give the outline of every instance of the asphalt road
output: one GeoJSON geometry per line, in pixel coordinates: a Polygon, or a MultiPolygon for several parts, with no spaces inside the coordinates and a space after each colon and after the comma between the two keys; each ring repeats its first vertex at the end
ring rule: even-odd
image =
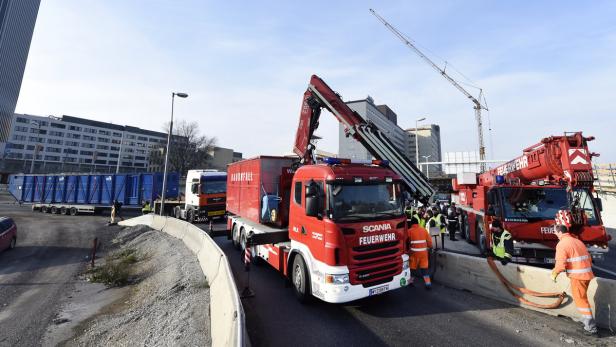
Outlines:
{"type": "MultiPolygon", "coordinates": [[[[603,330],[601,339],[585,337],[581,332],[581,326],[567,318],[550,316],[502,303],[438,285],[430,292],[424,290],[422,284],[393,291],[382,295],[345,304],[329,304],[316,300],[304,306],[298,302],[280,274],[268,265],[252,266],[250,274],[250,286],[256,295],[242,300],[246,312],[248,332],[253,345],[281,346],[336,345],[379,346],[419,345],[424,346],[464,345],[485,346],[503,345],[542,346],[567,345],[615,345],[616,340],[603,330]]],[[[240,254],[225,237],[217,237],[216,241],[229,258],[240,293],[246,285],[247,275],[243,268],[240,254]]],[[[224,225],[216,225],[215,229],[224,229],[224,225]]]]}
{"type": "Polygon", "coordinates": [[[1,204],[0,209],[0,216],[10,216],[15,220],[17,227],[17,248],[0,253],[0,346],[35,346],[41,344],[41,340],[48,326],[53,323],[58,307],[72,289],[76,275],[83,270],[90,250],[93,238],[97,236],[102,239],[105,235],[107,218],[100,216],[80,216],[76,217],[44,214],[31,211],[29,206],[22,206],[1,204]]]}

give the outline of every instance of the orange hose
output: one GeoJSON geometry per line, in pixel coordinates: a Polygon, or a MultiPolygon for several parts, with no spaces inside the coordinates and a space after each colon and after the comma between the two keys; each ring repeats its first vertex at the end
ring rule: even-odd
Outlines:
{"type": "Polygon", "coordinates": [[[503,276],[494,262],[493,257],[488,257],[487,260],[490,267],[497,277],[501,282],[510,294],[521,302],[529,306],[546,309],[553,309],[557,308],[561,305],[563,301],[566,296],[566,292],[558,293],[542,293],[533,291],[526,288],[521,288],[515,285],[510,282],[503,276]],[[514,292],[515,290],[521,293],[526,294],[537,297],[558,297],[554,303],[548,304],[540,304],[532,302],[524,298],[520,295],[514,292]]]}

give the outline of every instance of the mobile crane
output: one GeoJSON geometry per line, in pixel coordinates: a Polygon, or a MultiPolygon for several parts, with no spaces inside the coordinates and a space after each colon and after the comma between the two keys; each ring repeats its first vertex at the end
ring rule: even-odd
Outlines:
{"type": "Polygon", "coordinates": [[[348,107],[336,93],[318,76],[313,75],[304,96],[293,150],[298,158],[263,156],[230,164],[228,170],[227,188],[228,236],[235,246],[267,262],[289,279],[297,297],[302,302],[313,296],[332,303],[346,302],[386,292],[406,285],[409,279],[406,227],[402,189],[406,188],[415,198],[426,201],[435,192],[424,176],[387,138],[375,125],[366,121],[348,107]],[[376,159],[370,163],[352,163],[348,159],[326,158],[321,162],[317,162],[311,141],[323,108],[331,112],[346,128],[346,134],[361,142],[376,159]]]}
{"type": "Polygon", "coordinates": [[[468,173],[460,174],[452,180],[455,196],[465,214],[461,230],[469,241],[477,244],[481,253],[485,254],[491,246],[490,222],[496,218],[501,220],[505,229],[512,233],[514,240],[514,261],[533,263],[553,263],[557,238],[554,233],[554,219],[558,210],[569,210],[572,216],[572,230],[587,246],[594,260],[601,260],[608,251],[608,242],[610,238],[602,224],[601,215],[602,205],[593,188],[594,179],[591,161],[592,157],[599,154],[589,152],[587,142],[594,140],[594,137],[584,137],[580,131],[557,136],[546,137],[536,144],[525,149],[522,156],[481,174],[468,173]]]}

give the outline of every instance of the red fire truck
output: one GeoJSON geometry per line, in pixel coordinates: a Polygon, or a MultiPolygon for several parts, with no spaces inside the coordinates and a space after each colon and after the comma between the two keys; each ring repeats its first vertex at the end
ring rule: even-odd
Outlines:
{"type": "Polygon", "coordinates": [[[317,76],[313,76],[304,97],[294,150],[298,158],[263,156],[229,164],[227,180],[227,204],[229,237],[239,249],[249,247],[253,255],[267,262],[289,279],[299,300],[303,302],[313,296],[327,302],[341,303],[383,293],[406,285],[409,279],[406,227],[402,194],[402,190],[406,189],[417,198],[427,200],[434,192],[424,176],[374,125],[367,122],[345,104],[338,95],[317,76]],[[337,158],[326,158],[318,163],[313,153],[314,147],[310,141],[317,126],[322,107],[328,110],[345,126],[348,135],[361,142],[377,160],[370,163],[360,164],[337,158]]]}
{"type": "Polygon", "coordinates": [[[468,241],[476,244],[483,255],[492,247],[489,224],[496,218],[501,220],[505,229],[512,233],[514,241],[514,261],[545,264],[554,262],[555,246],[558,240],[554,233],[554,219],[557,212],[562,209],[571,211],[574,218],[572,229],[587,246],[594,260],[601,260],[608,251],[608,242],[610,238],[602,224],[601,216],[602,204],[593,188],[594,179],[592,170],[591,157],[599,155],[588,151],[587,142],[593,140],[593,137],[584,137],[580,131],[545,138],[538,143],[524,150],[523,155],[507,163],[481,174],[460,174],[453,181],[454,196],[464,213],[461,231],[468,241]]]}

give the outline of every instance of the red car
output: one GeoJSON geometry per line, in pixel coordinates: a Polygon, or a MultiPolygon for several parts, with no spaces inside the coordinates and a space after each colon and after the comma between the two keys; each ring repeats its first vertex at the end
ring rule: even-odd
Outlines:
{"type": "Polygon", "coordinates": [[[8,217],[0,217],[0,251],[7,249],[12,249],[16,246],[17,233],[17,229],[16,225],[12,219],[8,217]]]}

